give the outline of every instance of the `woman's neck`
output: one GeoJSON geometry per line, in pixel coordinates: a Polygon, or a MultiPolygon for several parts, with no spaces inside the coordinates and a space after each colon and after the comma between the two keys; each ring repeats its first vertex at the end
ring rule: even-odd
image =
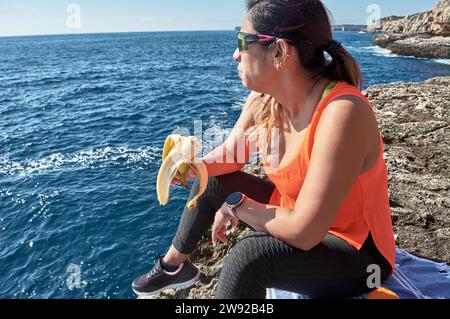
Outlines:
{"type": "Polygon", "coordinates": [[[319,101],[325,88],[329,81],[326,77],[320,77],[313,79],[307,79],[303,77],[287,74],[278,81],[277,80],[278,85],[275,86],[272,94],[269,94],[273,97],[281,104],[287,120],[292,123],[298,122],[299,119],[303,119],[302,115],[311,113],[319,101]]]}

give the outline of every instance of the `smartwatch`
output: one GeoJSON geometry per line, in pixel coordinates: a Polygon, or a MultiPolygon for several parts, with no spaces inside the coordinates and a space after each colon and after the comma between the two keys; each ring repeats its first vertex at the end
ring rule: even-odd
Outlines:
{"type": "Polygon", "coordinates": [[[225,201],[225,205],[227,209],[227,213],[235,218],[237,218],[235,208],[239,207],[244,201],[247,197],[246,195],[240,192],[235,192],[228,196],[225,201]]]}

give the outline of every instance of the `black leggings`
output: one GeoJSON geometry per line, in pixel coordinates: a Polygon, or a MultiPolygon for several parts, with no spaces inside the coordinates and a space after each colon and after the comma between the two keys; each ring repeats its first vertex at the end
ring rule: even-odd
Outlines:
{"type": "MultiPolygon", "coordinates": [[[[369,291],[367,280],[372,273],[367,271],[369,265],[380,265],[382,283],[391,273],[391,266],[377,249],[370,234],[360,251],[338,237],[328,234],[320,244],[308,251],[299,250],[264,232],[254,232],[239,239],[227,258],[221,271],[215,297],[219,299],[252,298],[266,298],[266,288],[277,288],[293,292],[303,293],[316,298],[347,298],[369,291]]],[[[209,178],[207,190],[199,199],[197,207],[191,212],[185,207],[173,244],[178,251],[185,254],[191,254],[202,237],[213,224],[215,214],[230,193],[241,192],[256,201],[267,204],[275,188],[273,183],[243,172],[237,172],[231,174],[209,178]]],[[[196,180],[191,190],[190,199],[197,193],[199,186],[196,180]]]]}

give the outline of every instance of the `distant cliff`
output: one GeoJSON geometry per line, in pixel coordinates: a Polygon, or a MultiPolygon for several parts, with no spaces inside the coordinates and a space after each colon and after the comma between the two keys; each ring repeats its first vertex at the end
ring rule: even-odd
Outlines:
{"type": "Polygon", "coordinates": [[[393,16],[381,19],[377,28],[368,28],[369,31],[382,33],[375,36],[373,42],[377,45],[389,49],[395,54],[428,58],[450,58],[450,0],[441,0],[429,11],[404,17],[393,16]]]}
{"type": "Polygon", "coordinates": [[[450,0],[441,0],[429,11],[404,17],[393,16],[381,19],[379,28],[371,31],[380,31],[386,33],[394,34],[417,35],[442,36],[450,36],[450,0]]]}

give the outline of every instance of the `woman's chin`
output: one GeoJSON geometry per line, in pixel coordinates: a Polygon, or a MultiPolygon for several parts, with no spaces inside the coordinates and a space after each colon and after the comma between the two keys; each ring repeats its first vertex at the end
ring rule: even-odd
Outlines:
{"type": "Polygon", "coordinates": [[[245,77],[241,77],[241,81],[243,86],[247,89],[251,89],[251,86],[249,82],[245,77]]]}
{"type": "Polygon", "coordinates": [[[247,77],[244,74],[240,73],[239,72],[239,76],[241,80],[243,87],[244,87],[249,90],[254,90],[255,87],[254,82],[253,82],[247,77]]]}
{"type": "Polygon", "coordinates": [[[256,91],[259,92],[255,89],[257,89],[257,86],[255,82],[250,80],[249,78],[241,76],[241,80],[243,87],[247,89],[248,90],[252,91],[256,91]]]}

